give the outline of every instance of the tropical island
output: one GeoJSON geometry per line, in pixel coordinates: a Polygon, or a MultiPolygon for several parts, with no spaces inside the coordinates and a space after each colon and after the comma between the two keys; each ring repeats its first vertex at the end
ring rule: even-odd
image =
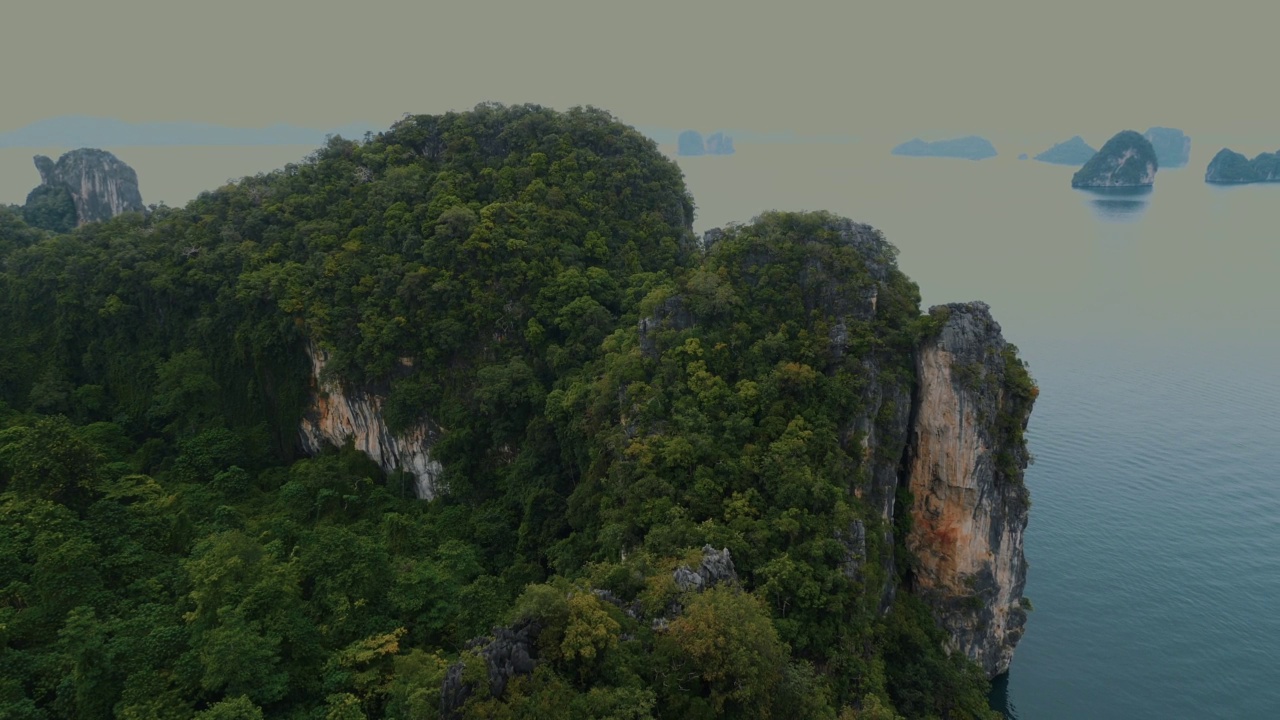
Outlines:
{"type": "Polygon", "coordinates": [[[1028,616],[1022,539],[1028,518],[1026,426],[1039,390],[983,302],[921,307],[919,288],[897,268],[895,247],[875,228],[824,212],[769,212],[696,238],[693,203],[679,168],[653,141],[599,109],[484,104],[468,112],[411,116],[360,142],[335,136],[302,161],[205,192],[183,207],[119,212],[63,232],[31,227],[14,208],[0,208],[0,511],[4,516],[0,716],[40,718],[731,718],[1000,718],[987,705],[988,680],[1007,671],[1028,616]]]}
{"type": "Polygon", "coordinates": [[[891,151],[893,155],[920,157],[940,157],[979,160],[997,156],[997,151],[987,139],[977,136],[966,136],[958,138],[927,142],[918,137],[894,147],[891,151]]]}
{"type": "Polygon", "coordinates": [[[1242,184],[1268,182],[1280,182],[1280,151],[1261,153],[1250,160],[1240,153],[1224,148],[1217,153],[1206,168],[1205,182],[1213,184],[1242,184]]]}
{"type": "Polygon", "coordinates": [[[1145,137],[1133,130],[1126,130],[1118,133],[1106,142],[1072,177],[1072,188],[1135,188],[1152,186],[1159,165],[1152,143],[1145,137]]]}
{"type": "Polygon", "coordinates": [[[1088,145],[1081,137],[1077,135],[1065,141],[1056,144],[1050,148],[1034,156],[1035,160],[1047,163],[1073,165],[1078,167],[1089,161],[1093,156],[1097,154],[1097,150],[1088,145]]]}

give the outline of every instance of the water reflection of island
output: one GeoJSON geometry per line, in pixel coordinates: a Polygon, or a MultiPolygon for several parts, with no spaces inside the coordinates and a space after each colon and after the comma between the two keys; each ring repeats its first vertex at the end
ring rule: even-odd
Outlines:
{"type": "Polygon", "coordinates": [[[1100,219],[1114,221],[1137,220],[1147,205],[1152,191],[1151,185],[1143,187],[1081,188],[1076,190],[1088,198],[1091,206],[1100,219]]]}

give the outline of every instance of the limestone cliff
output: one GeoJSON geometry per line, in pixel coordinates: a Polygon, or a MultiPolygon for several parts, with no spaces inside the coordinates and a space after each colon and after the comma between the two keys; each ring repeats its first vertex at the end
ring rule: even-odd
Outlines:
{"type": "Polygon", "coordinates": [[[139,189],[136,171],[109,152],[97,149],[83,148],[63,154],[56,162],[43,155],[34,156],[34,162],[41,176],[42,187],[59,189],[64,188],[69,192],[75,207],[77,225],[104,220],[126,212],[145,212],[139,189]]]}
{"type": "MultiPolygon", "coordinates": [[[[917,349],[855,347],[850,339],[885,311],[897,273],[892,246],[871,226],[838,218],[824,228],[860,254],[870,282],[844,286],[815,254],[793,280],[805,292],[805,303],[832,320],[827,345],[832,370],[856,359],[861,391],[858,411],[839,428],[846,452],[863,460],[848,479],[848,490],[866,504],[866,513],[836,534],[845,549],[842,570],[876,596],[881,613],[886,612],[900,588],[924,598],[952,639],[952,648],[977,661],[991,677],[1007,671],[1026,618],[1021,599],[1027,567],[1023,554],[1023,533],[1028,521],[1029,495],[1021,480],[1029,459],[1022,437],[1037,390],[983,303],[955,304],[930,309],[934,330],[917,349]],[[898,545],[906,545],[909,557],[894,557],[898,545]],[[898,507],[900,497],[911,497],[910,507],[898,507]]],[[[386,396],[372,389],[355,390],[322,380],[326,355],[311,349],[316,390],[302,429],[304,446],[316,453],[324,443],[341,444],[350,438],[386,471],[401,467],[417,477],[419,498],[436,497],[440,467],[430,453],[439,432],[428,423],[400,436],[392,435],[381,415],[386,396]]],[[[699,320],[686,298],[676,294],[657,301],[636,323],[641,355],[654,360],[699,320]]],[[[632,409],[619,418],[628,436],[635,432],[632,409]]],[[[714,247],[725,232],[717,229],[706,232],[706,247],[714,247]]],[[[776,259],[762,252],[750,262],[768,264],[776,259]]],[[[676,580],[692,582],[688,571],[676,580]]]]}
{"type": "Polygon", "coordinates": [[[429,500],[438,494],[437,482],[441,469],[439,462],[433,459],[430,450],[441,432],[427,421],[399,435],[392,433],[384,418],[383,411],[386,396],[362,389],[349,388],[338,382],[325,381],[323,371],[329,355],[312,345],[308,350],[313,369],[311,401],[304,414],[300,432],[303,449],[310,454],[318,454],[326,445],[343,446],[349,439],[355,448],[365,453],[385,472],[401,470],[413,476],[416,497],[429,500]]]}
{"type": "Polygon", "coordinates": [[[912,591],[926,600],[951,636],[953,646],[981,664],[991,677],[1007,671],[1027,617],[1021,602],[1027,567],[1023,552],[1023,533],[1028,521],[1029,495],[1021,478],[1029,460],[1022,437],[1036,392],[1013,348],[1006,344],[985,303],[970,303],[931,308],[931,314],[943,324],[939,332],[921,346],[916,359],[917,386],[912,435],[906,459],[906,480],[913,502],[906,546],[914,556],[908,583],[912,591]]]}

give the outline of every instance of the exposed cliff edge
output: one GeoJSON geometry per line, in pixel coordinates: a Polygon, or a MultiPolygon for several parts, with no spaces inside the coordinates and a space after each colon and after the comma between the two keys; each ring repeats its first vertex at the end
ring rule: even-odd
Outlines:
{"type": "Polygon", "coordinates": [[[1106,142],[1099,150],[1072,178],[1072,188],[1115,188],[1144,187],[1153,185],[1159,164],[1154,148],[1148,139],[1135,131],[1126,130],[1118,133],[1106,142]]]}
{"type": "Polygon", "coordinates": [[[64,154],[55,162],[43,155],[34,156],[34,163],[41,176],[41,188],[64,189],[69,193],[75,208],[77,226],[108,219],[126,212],[146,212],[139,190],[137,174],[132,168],[109,152],[97,149],[81,148],[64,154]]]}
{"type": "Polygon", "coordinates": [[[965,137],[929,142],[916,138],[896,146],[891,151],[893,155],[925,157],[943,157],[979,160],[997,156],[997,151],[988,139],[978,136],[967,136],[965,137]]]}
{"type": "Polygon", "coordinates": [[[1088,162],[1098,151],[1087,144],[1081,137],[1077,135],[1065,141],[1061,142],[1038,154],[1033,158],[1038,161],[1054,164],[1062,164],[1080,166],[1088,162]]]}
{"type": "Polygon", "coordinates": [[[323,374],[328,354],[311,345],[307,350],[313,367],[311,399],[301,421],[300,436],[303,450],[315,456],[327,445],[340,446],[351,440],[355,448],[365,453],[385,472],[404,471],[412,476],[416,496],[421,499],[433,499],[438,493],[437,481],[441,468],[439,462],[433,459],[430,452],[440,432],[428,422],[422,423],[399,435],[393,433],[387,425],[383,413],[385,395],[361,389],[349,388],[338,382],[326,381],[323,374]]]}
{"type": "MultiPolygon", "coordinates": [[[[1029,458],[1022,436],[1037,392],[1014,347],[1006,343],[986,304],[978,302],[935,307],[929,311],[936,330],[911,354],[885,349],[856,351],[861,383],[859,411],[840,428],[841,445],[861,460],[856,476],[848,477],[848,489],[868,506],[870,514],[837,532],[845,551],[841,569],[850,579],[867,580],[882,614],[888,610],[900,586],[924,599],[951,638],[952,649],[965,653],[993,677],[1007,671],[1027,617],[1022,604],[1027,566],[1023,555],[1023,532],[1028,522],[1029,494],[1022,482],[1029,458]],[[910,556],[903,568],[892,550],[901,531],[910,556]],[[912,499],[910,507],[897,507],[904,488],[912,499]]],[[[340,445],[349,438],[385,470],[404,469],[416,477],[419,498],[435,498],[440,465],[430,454],[438,432],[425,424],[401,436],[392,435],[381,416],[385,396],[375,391],[359,391],[319,382],[302,427],[307,451],[318,452],[325,442],[340,445]]],[[[795,284],[809,293],[813,307],[833,321],[827,343],[833,369],[852,359],[851,330],[873,323],[897,273],[892,247],[874,227],[834,217],[824,227],[840,244],[857,250],[867,274],[866,284],[838,291],[830,272],[816,257],[806,262],[795,284]]],[[[664,334],[700,325],[686,297],[670,295],[636,323],[641,355],[655,361],[666,350],[664,334]]],[[[314,378],[322,378],[326,355],[312,348],[314,378]]],[[[704,240],[710,251],[726,235],[723,229],[708,230],[704,240]]],[[[626,415],[620,418],[628,437],[638,432],[626,415]]],[[[753,262],[769,264],[777,258],[758,252],[753,262]]]]}
{"type": "Polygon", "coordinates": [[[1013,347],[1006,343],[986,304],[974,303],[939,306],[929,311],[944,323],[936,336],[921,346],[916,361],[918,382],[915,417],[907,459],[907,482],[913,501],[906,545],[914,555],[909,587],[929,603],[957,649],[979,663],[991,677],[1007,671],[1026,620],[1022,597],[1027,567],[1023,551],[1023,533],[1028,521],[1029,494],[1022,481],[1029,458],[1022,437],[1036,393],[1013,347]]]}
{"type": "MultiPolygon", "coordinates": [[[[938,330],[907,360],[912,370],[905,376],[896,369],[902,358],[891,352],[860,352],[857,357],[862,385],[860,412],[842,427],[842,444],[862,461],[856,477],[850,478],[851,489],[877,517],[856,521],[838,535],[846,550],[842,569],[851,580],[863,577],[871,565],[885,584],[867,589],[878,594],[882,614],[893,604],[900,569],[908,590],[925,598],[957,648],[995,676],[1007,671],[1026,618],[1021,599],[1026,575],[1022,536],[1028,520],[1029,494],[1021,481],[1029,458],[1022,436],[1037,392],[1023,365],[982,302],[934,307],[929,311],[938,330]],[[896,568],[894,518],[902,513],[910,517],[905,543],[913,555],[905,568],[896,568]],[[902,485],[913,498],[911,507],[897,508],[902,485]],[[872,538],[874,524],[883,529],[872,538]]],[[[821,289],[814,304],[834,322],[828,341],[832,362],[839,365],[854,350],[849,345],[850,329],[874,321],[895,269],[890,248],[882,234],[870,226],[838,218],[824,228],[861,256],[871,281],[854,295],[821,289]]],[[[693,327],[699,323],[679,296],[669,298],[639,324],[641,352],[654,359],[660,354],[659,332],[693,327]]],[[[794,284],[803,287],[823,282],[820,263],[812,262],[794,284]]],[[[726,234],[718,227],[703,236],[710,251],[726,234]]],[[[755,261],[768,264],[775,259],[763,254],[755,261]]]]}
{"type": "Polygon", "coordinates": [[[1250,161],[1240,153],[1224,148],[1217,153],[1206,168],[1205,182],[1215,184],[1242,184],[1264,182],[1280,182],[1280,151],[1269,153],[1263,152],[1250,161]]]}

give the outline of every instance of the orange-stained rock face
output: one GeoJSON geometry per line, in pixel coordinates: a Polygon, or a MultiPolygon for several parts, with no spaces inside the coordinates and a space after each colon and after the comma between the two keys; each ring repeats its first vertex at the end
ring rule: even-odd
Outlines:
{"type": "Polygon", "coordinates": [[[431,457],[430,451],[438,434],[426,422],[399,436],[392,434],[383,419],[382,411],[385,397],[347,388],[335,383],[321,384],[319,380],[328,356],[321,350],[310,346],[309,353],[313,366],[311,403],[304,415],[300,431],[303,448],[309,453],[317,455],[326,444],[341,446],[350,438],[355,448],[365,453],[385,471],[404,470],[414,477],[416,495],[422,499],[431,499],[437,495],[437,479],[441,470],[440,464],[431,457]]]}
{"type": "MultiPolygon", "coordinates": [[[[951,317],[938,338],[922,347],[917,357],[918,394],[917,407],[906,477],[913,500],[911,511],[913,525],[905,543],[918,559],[912,589],[929,602],[958,649],[980,663],[992,677],[1007,671],[1027,617],[1021,603],[1026,571],[1022,542],[1030,504],[1020,476],[1008,479],[996,470],[995,458],[1012,440],[1000,435],[994,419],[1009,410],[999,329],[982,307],[953,306],[951,317]]],[[[1017,457],[1026,457],[1022,448],[1011,449],[1017,457]]]]}

